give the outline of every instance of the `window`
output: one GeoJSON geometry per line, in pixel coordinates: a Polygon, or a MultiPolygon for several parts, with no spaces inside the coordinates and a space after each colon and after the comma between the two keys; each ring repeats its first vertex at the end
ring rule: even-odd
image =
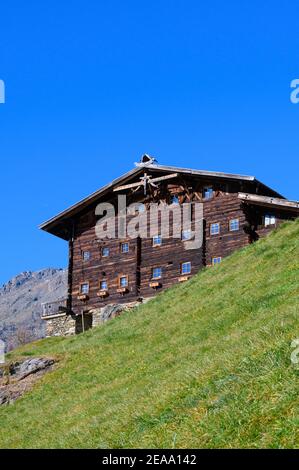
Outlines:
{"type": "Polygon", "coordinates": [[[229,221],[229,230],[232,231],[238,231],[239,229],[239,219],[234,219],[229,221]]]}
{"type": "Polygon", "coordinates": [[[209,199],[213,197],[213,188],[211,187],[205,187],[203,190],[203,198],[205,199],[209,199]]]}
{"type": "Polygon", "coordinates": [[[171,204],[179,205],[177,204],[179,204],[179,200],[178,195],[172,195],[171,198],[171,204]]]}
{"type": "Polygon", "coordinates": [[[110,254],[110,249],[107,247],[103,247],[102,250],[102,256],[104,257],[108,257],[110,254]]]}
{"type": "Polygon", "coordinates": [[[130,216],[135,216],[139,214],[145,213],[146,209],[146,208],[145,204],[141,203],[133,203],[132,205],[128,206],[127,211],[127,215],[130,216]]]}
{"type": "Polygon", "coordinates": [[[162,245],[162,239],[161,235],[157,235],[153,237],[153,246],[158,246],[162,245]]]}
{"type": "Polygon", "coordinates": [[[90,252],[88,251],[83,251],[82,254],[83,261],[89,261],[90,259],[90,252]]]}
{"type": "Polygon", "coordinates": [[[106,280],[104,280],[100,282],[100,290],[108,290],[108,284],[106,280]]]}
{"type": "Polygon", "coordinates": [[[181,264],[181,274],[183,275],[190,274],[191,272],[191,262],[185,262],[181,264]]]}
{"type": "Polygon", "coordinates": [[[121,253],[128,253],[129,251],[129,243],[121,243],[121,253]]]}
{"type": "Polygon", "coordinates": [[[277,224],[276,223],[276,217],[272,215],[266,215],[265,218],[265,227],[273,225],[277,224]]]}
{"type": "Polygon", "coordinates": [[[121,276],[119,279],[119,284],[121,288],[127,287],[128,285],[128,276],[121,276]]]}
{"type": "Polygon", "coordinates": [[[216,257],[212,258],[212,263],[213,265],[220,264],[222,260],[222,258],[220,257],[216,257]]]}
{"type": "Polygon", "coordinates": [[[189,228],[188,230],[183,230],[181,235],[181,239],[184,241],[189,240],[192,238],[192,232],[189,228]]]}
{"type": "Polygon", "coordinates": [[[80,286],[80,293],[83,294],[88,294],[89,292],[89,283],[82,283],[80,286]]]}
{"type": "Polygon", "coordinates": [[[144,213],[146,210],[146,206],[144,204],[140,203],[138,206],[138,210],[139,214],[144,213]]]}
{"type": "Polygon", "coordinates": [[[213,223],[212,225],[211,223],[210,230],[210,234],[212,235],[216,235],[220,233],[220,223],[213,223]]]}
{"type": "Polygon", "coordinates": [[[162,269],[161,267],[157,267],[152,269],[152,279],[160,279],[162,276],[162,269]]]}

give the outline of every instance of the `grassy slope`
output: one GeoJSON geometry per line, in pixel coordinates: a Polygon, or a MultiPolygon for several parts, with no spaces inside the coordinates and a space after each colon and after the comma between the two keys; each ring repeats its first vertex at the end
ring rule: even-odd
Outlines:
{"type": "Polygon", "coordinates": [[[29,345],[17,353],[24,355],[57,355],[60,359],[59,367],[42,379],[32,392],[13,405],[0,409],[0,447],[84,447],[93,448],[168,447],[299,447],[299,401],[298,397],[299,371],[290,363],[291,341],[299,336],[298,304],[299,298],[299,221],[285,225],[266,239],[236,253],[217,267],[203,271],[187,283],[178,286],[162,294],[150,303],[120,317],[106,325],[74,338],[53,338],[29,345]]]}

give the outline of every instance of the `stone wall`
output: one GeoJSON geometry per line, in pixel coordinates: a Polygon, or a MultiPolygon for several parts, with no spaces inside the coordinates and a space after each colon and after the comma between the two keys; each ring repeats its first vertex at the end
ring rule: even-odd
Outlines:
{"type": "Polygon", "coordinates": [[[110,304],[98,309],[92,309],[84,313],[83,317],[84,325],[84,329],[82,323],[82,316],[78,315],[77,317],[65,314],[58,314],[43,319],[46,321],[46,336],[67,336],[79,334],[93,327],[99,326],[120,315],[122,312],[127,311],[151,300],[150,298],[123,304],[110,304]]]}
{"type": "Polygon", "coordinates": [[[44,319],[46,323],[46,337],[55,336],[67,336],[74,335],[76,330],[76,319],[69,315],[65,314],[60,314],[50,317],[44,319]]]}

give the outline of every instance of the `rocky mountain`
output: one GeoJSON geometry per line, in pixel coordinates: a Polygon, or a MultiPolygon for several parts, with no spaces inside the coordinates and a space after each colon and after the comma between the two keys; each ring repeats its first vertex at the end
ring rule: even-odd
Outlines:
{"type": "Polygon", "coordinates": [[[47,268],[36,272],[27,271],[20,274],[12,279],[0,288],[0,337],[6,344],[8,350],[13,348],[20,344],[25,343],[44,336],[44,321],[41,320],[41,304],[44,302],[50,302],[65,297],[67,290],[67,270],[47,268]]]}

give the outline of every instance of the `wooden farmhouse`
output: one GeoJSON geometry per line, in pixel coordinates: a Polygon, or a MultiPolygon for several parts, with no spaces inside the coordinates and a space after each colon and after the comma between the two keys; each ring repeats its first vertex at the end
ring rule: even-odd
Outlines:
{"type": "Polygon", "coordinates": [[[43,306],[43,318],[49,319],[64,318],[80,319],[82,329],[91,327],[93,323],[92,312],[110,304],[125,304],[153,297],[156,293],[188,279],[204,267],[218,264],[235,250],[254,242],[279,225],[282,221],[296,218],[299,213],[299,203],[287,200],[280,194],[252,176],[197,170],[160,165],[151,157],[144,155],[135,168],[41,225],[42,229],[69,242],[68,297],[43,306]],[[191,228],[184,229],[174,238],[171,229],[168,237],[162,235],[163,214],[158,215],[158,220],[151,225],[150,210],[153,203],[157,207],[176,206],[176,210],[189,206],[190,212],[191,228]],[[109,203],[115,210],[115,215],[111,216],[116,228],[114,238],[99,238],[96,228],[103,215],[96,210],[100,203],[109,203]],[[202,208],[202,237],[202,244],[189,250],[188,242],[194,229],[196,208],[202,208]],[[147,236],[128,237],[126,229],[136,215],[142,216],[147,236]],[[127,205],[136,204],[136,210],[128,210],[125,228],[120,226],[118,203],[120,196],[126,197],[127,205]]]}

